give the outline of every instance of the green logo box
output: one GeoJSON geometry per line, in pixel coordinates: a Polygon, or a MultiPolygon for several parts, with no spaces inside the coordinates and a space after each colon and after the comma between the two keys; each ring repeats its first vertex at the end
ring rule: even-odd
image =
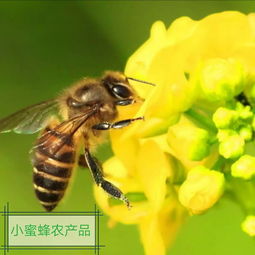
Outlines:
{"type": "Polygon", "coordinates": [[[12,250],[84,250],[93,251],[93,254],[99,254],[101,248],[106,246],[99,244],[99,222],[100,216],[103,216],[96,206],[93,211],[81,212],[13,212],[9,210],[9,202],[4,207],[4,209],[1,213],[3,222],[1,232],[4,232],[3,240],[3,244],[1,244],[1,249],[5,255],[12,250]]]}

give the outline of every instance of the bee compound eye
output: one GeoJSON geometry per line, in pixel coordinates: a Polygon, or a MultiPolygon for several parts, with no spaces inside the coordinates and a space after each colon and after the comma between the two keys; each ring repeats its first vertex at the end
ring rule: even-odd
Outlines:
{"type": "Polygon", "coordinates": [[[112,88],[112,92],[113,90],[114,95],[116,95],[116,97],[121,98],[127,98],[131,96],[132,94],[130,90],[125,86],[123,85],[117,85],[119,84],[115,85],[112,88]]]}

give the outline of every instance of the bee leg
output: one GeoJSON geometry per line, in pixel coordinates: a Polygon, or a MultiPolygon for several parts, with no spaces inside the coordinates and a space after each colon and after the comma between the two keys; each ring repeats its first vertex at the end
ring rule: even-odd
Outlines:
{"type": "Polygon", "coordinates": [[[83,168],[88,168],[88,166],[84,155],[80,155],[78,161],[78,165],[83,168]]]}
{"type": "Polygon", "coordinates": [[[133,99],[126,99],[115,101],[115,105],[120,106],[125,106],[139,102],[144,102],[144,99],[140,98],[136,99],[137,100],[133,99]]]}
{"type": "Polygon", "coordinates": [[[87,148],[85,148],[85,158],[88,166],[91,171],[93,177],[95,181],[98,186],[104,188],[102,189],[108,193],[108,194],[117,199],[124,201],[128,208],[132,207],[131,206],[129,201],[121,191],[120,189],[119,189],[111,183],[109,181],[105,180],[102,172],[102,168],[100,164],[97,159],[92,156],[87,148]]]}
{"type": "Polygon", "coordinates": [[[125,99],[123,100],[119,100],[115,102],[115,105],[124,106],[128,105],[133,104],[136,102],[134,99],[125,99]]]}
{"type": "Polygon", "coordinates": [[[116,122],[112,123],[106,122],[99,123],[93,126],[92,125],[92,129],[99,130],[107,130],[112,128],[113,129],[117,129],[125,127],[129,125],[133,122],[139,120],[144,120],[144,117],[140,117],[136,118],[123,120],[116,122]]]}

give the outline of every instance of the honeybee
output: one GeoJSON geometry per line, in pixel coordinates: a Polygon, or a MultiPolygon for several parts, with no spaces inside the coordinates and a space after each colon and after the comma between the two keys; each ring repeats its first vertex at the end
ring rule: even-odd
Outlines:
{"type": "Polygon", "coordinates": [[[135,121],[144,119],[141,117],[114,122],[118,115],[118,111],[116,106],[124,106],[132,104],[142,100],[130,85],[128,80],[133,80],[153,85],[152,83],[142,81],[124,76],[121,72],[107,71],[102,77],[97,79],[91,78],[82,79],[66,90],[61,95],[55,99],[42,102],[28,107],[0,120],[0,132],[5,132],[14,131],[15,133],[32,134],[42,130],[34,146],[31,151],[31,159],[33,167],[33,182],[36,195],[43,207],[48,211],[52,211],[58,204],[63,197],[66,190],[74,168],[77,162],[85,162],[87,166],[90,170],[95,183],[111,196],[124,202],[130,208],[130,202],[120,189],[105,179],[101,165],[91,153],[91,148],[95,147],[100,141],[105,130],[123,128],[135,121]],[[83,151],[82,155],[79,155],[81,150],[83,151]]]}

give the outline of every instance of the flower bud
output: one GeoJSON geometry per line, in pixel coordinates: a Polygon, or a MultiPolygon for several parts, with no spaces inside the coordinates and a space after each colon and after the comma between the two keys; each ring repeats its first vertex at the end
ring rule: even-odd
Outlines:
{"type": "Polygon", "coordinates": [[[238,116],[237,112],[233,110],[228,109],[224,107],[219,107],[213,115],[213,120],[217,128],[228,128],[237,120],[238,116]]]}
{"type": "Polygon", "coordinates": [[[252,138],[253,133],[252,135],[252,129],[250,125],[248,125],[246,126],[241,128],[239,132],[240,136],[246,141],[250,141],[252,138]]]}
{"type": "Polygon", "coordinates": [[[248,119],[252,118],[253,116],[253,112],[252,114],[251,108],[248,104],[247,106],[243,107],[239,110],[239,114],[240,118],[245,120],[248,119]]]}
{"type": "Polygon", "coordinates": [[[244,148],[245,143],[243,138],[240,136],[236,134],[228,137],[221,142],[219,146],[219,152],[223,157],[227,159],[231,158],[235,158],[239,157],[243,154],[244,148]]]}
{"type": "Polygon", "coordinates": [[[187,159],[195,161],[199,161],[206,157],[209,153],[209,135],[207,131],[203,129],[195,127],[190,124],[182,124],[184,125],[178,124],[173,126],[169,128],[167,137],[167,141],[170,147],[174,149],[177,153],[177,154],[181,155],[187,159]]]}
{"type": "Polygon", "coordinates": [[[250,236],[253,237],[255,236],[255,216],[251,215],[250,215],[248,216],[247,216],[245,220],[243,222],[241,226],[242,230],[250,236]]]}
{"type": "Polygon", "coordinates": [[[221,142],[229,137],[233,135],[237,135],[237,132],[233,130],[229,129],[220,129],[217,134],[217,139],[218,137],[219,142],[221,142]]]}
{"type": "Polygon", "coordinates": [[[236,60],[232,59],[227,59],[216,58],[207,60],[202,66],[199,75],[199,82],[205,98],[210,101],[227,100],[231,98],[240,93],[243,88],[244,84],[244,69],[241,63],[236,60]]]}
{"type": "Polygon", "coordinates": [[[182,205],[186,207],[190,211],[194,214],[198,214],[203,212],[211,207],[218,201],[222,194],[224,189],[224,176],[222,173],[212,170],[207,169],[203,166],[197,166],[191,170],[188,174],[187,178],[181,186],[179,192],[179,199],[182,205]]]}
{"type": "Polygon", "coordinates": [[[238,159],[231,167],[231,172],[232,176],[237,177],[239,177],[247,180],[254,176],[255,174],[255,157],[248,155],[244,155],[238,159]]]}

